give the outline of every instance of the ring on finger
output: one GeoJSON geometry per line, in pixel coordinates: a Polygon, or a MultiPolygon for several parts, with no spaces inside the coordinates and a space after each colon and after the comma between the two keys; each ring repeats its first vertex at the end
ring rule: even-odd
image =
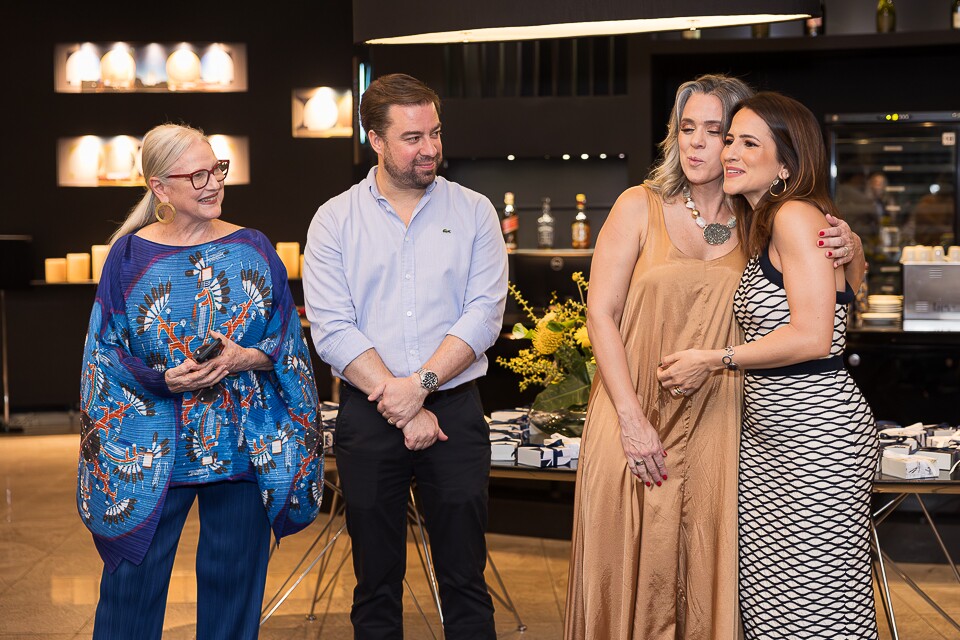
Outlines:
{"type": "Polygon", "coordinates": [[[675,396],[681,396],[685,395],[685,391],[679,386],[675,386],[671,391],[671,393],[675,396]]]}

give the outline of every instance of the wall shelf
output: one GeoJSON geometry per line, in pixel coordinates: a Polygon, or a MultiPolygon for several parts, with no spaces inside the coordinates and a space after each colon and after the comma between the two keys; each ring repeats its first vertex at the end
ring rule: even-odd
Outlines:
{"type": "MultiPolygon", "coordinates": [[[[64,187],[145,187],[140,156],[142,139],[136,136],[122,135],[103,137],[89,135],[57,139],[57,185],[64,187]]],[[[225,185],[250,184],[250,162],[249,141],[246,136],[230,136],[212,133],[208,138],[218,159],[229,159],[231,163],[225,185]]]]}
{"type": "Polygon", "coordinates": [[[246,92],[247,86],[246,46],[238,43],[164,43],[131,44],[123,42],[103,43],[84,42],[56,45],[54,55],[54,88],[57,93],[178,92],[246,92]]]}

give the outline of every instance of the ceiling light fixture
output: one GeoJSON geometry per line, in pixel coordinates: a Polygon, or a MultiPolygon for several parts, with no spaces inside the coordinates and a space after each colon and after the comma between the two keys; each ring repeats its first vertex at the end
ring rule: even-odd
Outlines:
{"type": "Polygon", "coordinates": [[[409,0],[403,3],[392,0],[353,0],[354,41],[370,44],[435,44],[579,37],[732,26],[785,21],[820,15],[819,0],[728,0],[724,2],[706,2],[702,0],[606,0],[596,3],[573,0],[487,0],[481,3],[450,0],[409,0]]]}

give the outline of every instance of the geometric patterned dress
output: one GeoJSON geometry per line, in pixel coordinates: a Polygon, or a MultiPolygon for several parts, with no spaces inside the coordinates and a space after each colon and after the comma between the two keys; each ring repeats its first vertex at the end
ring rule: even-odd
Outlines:
{"type": "MultiPolygon", "coordinates": [[[[816,638],[873,639],[878,637],[871,570],[870,539],[870,494],[877,463],[877,435],[874,417],[858,388],[841,363],[845,342],[846,304],[854,298],[849,284],[846,292],[838,293],[830,357],[777,369],[746,371],[739,469],[739,527],[740,599],[745,638],[811,639],[816,638]]],[[[766,251],[749,262],[735,296],[734,312],[745,333],[749,343],[788,323],[790,318],[782,274],[773,268],[766,251]]]]}
{"type": "Polygon", "coordinates": [[[323,476],[322,439],[318,430],[316,389],[310,357],[282,262],[264,235],[252,229],[241,229],[213,241],[189,247],[165,246],[129,233],[115,242],[105,262],[87,332],[81,381],[81,434],[77,494],[78,510],[110,572],[124,559],[139,565],[151,543],[169,486],[225,481],[258,482],[265,513],[278,540],[309,525],[319,511],[323,476]],[[272,370],[233,372],[214,386],[193,392],[171,393],[164,380],[164,371],[183,363],[205,340],[212,329],[242,346],[261,349],[274,363],[272,370]]]}

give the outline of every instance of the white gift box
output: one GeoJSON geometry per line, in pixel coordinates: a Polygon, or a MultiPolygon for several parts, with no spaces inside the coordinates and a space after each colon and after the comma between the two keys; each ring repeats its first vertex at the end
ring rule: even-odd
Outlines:
{"type": "Polygon", "coordinates": [[[562,435],[554,435],[544,440],[544,446],[552,447],[559,446],[565,448],[567,451],[572,452],[572,458],[579,458],[581,438],[561,436],[562,435]]]}
{"type": "Polygon", "coordinates": [[[335,441],[335,429],[323,429],[322,433],[323,439],[323,444],[324,450],[328,451],[332,451],[335,441]]]}
{"type": "Polygon", "coordinates": [[[943,471],[950,471],[952,467],[960,461],[960,450],[956,449],[942,449],[927,448],[918,450],[917,455],[934,459],[936,463],[938,470],[943,471]]]}
{"type": "Polygon", "coordinates": [[[574,452],[563,447],[529,446],[522,446],[517,448],[517,463],[521,465],[542,468],[557,467],[576,468],[577,456],[573,456],[574,452]]]}
{"type": "Polygon", "coordinates": [[[907,479],[938,478],[939,472],[936,459],[930,457],[917,455],[905,455],[892,454],[888,455],[885,453],[881,462],[881,469],[884,474],[900,478],[907,479]]]}
{"type": "Polygon", "coordinates": [[[958,428],[945,425],[939,425],[935,426],[925,428],[927,437],[952,436],[958,433],[958,428]]]}
{"type": "Polygon", "coordinates": [[[913,454],[918,449],[914,446],[903,444],[895,444],[893,445],[888,445],[882,449],[883,456],[889,454],[902,455],[904,456],[913,454]]]}
{"type": "Polygon", "coordinates": [[[926,448],[941,449],[951,446],[951,444],[960,445],[960,435],[937,435],[935,436],[927,436],[926,448]]]}
{"type": "Polygon", "coordinates": [[[491,461],[512,462],[516,460],[518,445],[518,441],[506,440],[508,441],[491,442],[491,461]]]}

